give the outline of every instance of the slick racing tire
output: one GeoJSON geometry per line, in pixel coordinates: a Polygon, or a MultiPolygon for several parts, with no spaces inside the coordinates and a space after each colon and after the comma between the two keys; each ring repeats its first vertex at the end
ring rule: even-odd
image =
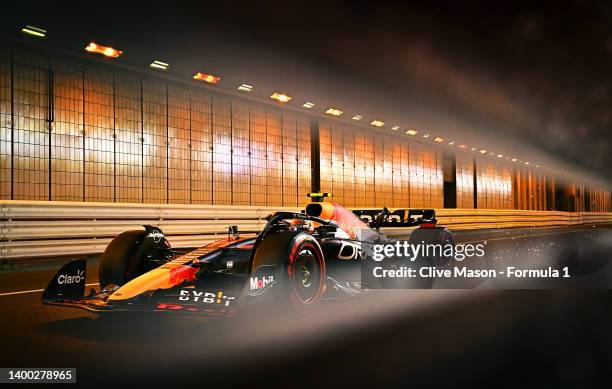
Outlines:
{"type": "Polygon", "coordinates": [[[291,247],[286,270],[286,281],[285,286],[288,293],[290,303],[295,307],[299,309],[304,309],[314,305],[320,300],[325,290],[325,285],[326,273],[324,257],[320,246],[314,238],[308,235],[303,234],[297,236],[293,241],[291,247]]]}
{"type": "Polygon", "coordinates": [[[132,269],[140,268],[135,262],[143,259],[137,258],[135,254],[139,244],[145,238],[146,231],[126,231],[114,238],[109,244],[103,254],[99,266],[99,283],[101,288],[111,285],[116,285],[120,286],[137,276],[132,269]]]}
{"type": "Polygon", "coordinates": [[[261,234],[254,246],[250,263],[252,275],[257,274],[262,269],[274,269],[274,281],[267,290],[251,298],[253,302],[258,301],[269,307],[276,309],[302,310],[314,306],[321,298],[325,291],[326,272],[324,255],[320,246],[316,239],[307,232],[290,229],[282,229],[265,235],[261,234]]]}
{"type": "MultiPolygon", "coordinates": [[[[414,230],[410,236],[409,241],[410,245],[422,245],[422,247],[429,245],[439,245],[444,249],[448,245],[453,246],[453,253],[454,251],[455,241],[451,231],[443,227],[437,227],[433,228],[418,228],[414,230]]],[[[451,256],[446,256],[443,251],[440,255],[436,255],[440,253],[425,255],[421,255],[405,264],[408,267],[413,267],[418,273],[420,268],[425,267],[434,266],[439,268],[452,267],[454,264],[454,258],[451,256]]],[[[406,287],[422,289],[432,288],[435,279],[431,277],[417,277],[408,281],[406,287]]]]}
{"type": "MultiPolygon", "coordinates": [[[[431,244],[436,244],[441,245],[443,249],[449,245],[455,247],[455,241],[451,231],[443,227],[437,227],[435,228],[418,228],[413,231],[409,239],[409,243],[413,245],[418,244],[426,245],[431,244]]],[[[441,256],[436,255],[424,257],[430,265],[441,267],[449,265],[452,261],[452,256],[441,256]]]]}

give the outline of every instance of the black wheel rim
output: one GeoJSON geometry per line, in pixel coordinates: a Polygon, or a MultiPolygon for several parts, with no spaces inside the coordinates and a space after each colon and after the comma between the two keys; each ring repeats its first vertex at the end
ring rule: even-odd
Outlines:
{"type": "Polygon", "coordinates": [[[319,292],[320,286],[320,270],[317,259],[310,248],[305,248],[298,253],[294,264],[292,282],[293,280],[293,288],[298,301],[303,304],[308,304],[316,298],[319,292]]]}

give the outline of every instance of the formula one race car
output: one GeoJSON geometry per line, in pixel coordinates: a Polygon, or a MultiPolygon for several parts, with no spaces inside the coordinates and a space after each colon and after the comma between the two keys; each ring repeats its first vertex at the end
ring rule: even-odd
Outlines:
{"type": "Polygon", "coordinates": [[[60,269],[43,292],[42,303],[82,308],[96,312],[119,311],[167,311],[198,314],[234,316],[238,308],[264,301],[287,304],[294,307],[308,307],[322,300],[365,294],[372,285],[364,285],[361,279],[361,262],[371,245],[393,242],[378,230],[386,226],[397,227],[418,226],[411,236],[420,241],[429,240],[454,243],[449,229],[436,227],[435,210],[398,210],[391,213],[385,208],[381,211],[364,210],[350,211],[334,203],[323,201],[327,194],[312,194],[313,201],[301,212],[278,212],[270,216],[264,229],[254,238],[240,238],[236,226],[229,227],[229,237],[186,253],[174,251],[160,228],[146,225],[144,231],[127,231],[114,238],[107,247],[99,263],[99,291],[92,290],[85,296],[86,259],[71,261],[60,269]]]}

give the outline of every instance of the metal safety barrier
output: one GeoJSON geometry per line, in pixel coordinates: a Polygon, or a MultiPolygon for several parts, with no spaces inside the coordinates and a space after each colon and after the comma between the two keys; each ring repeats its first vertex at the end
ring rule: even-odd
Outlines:
{"type": "Polygon", "coordinates": [[[101,253],[113,237],[127,230],[141,229],[146,224],[157,226],[164,231],[173,247],[184,248],[201,246],[226,236],[229,226],[238,225],[242,236],[253,236],[263,228],[266,222],[265,217],[279,210],[296,210],[292,208],[244,206],[200,205],[166,205],[115,203],[96,203],[32,201],[7,201],[0,201],[0,259],[32,258],[92,254],[101,253]]]}
{"type": "MultiPolygon", "coordinates": [[[[0,259],[5,260],[13,259],[93,254],[101,253],[113,237],[126,230],[141,229],[144,223],[161,227],[173,247],[181,248],[196,247],[209,243],[226,235],[228,226],[238,225],[243,236],[253,236],[264,228],[266,216],[281,210],[298,211],[291,207],[228,206],[218,205],[161,205],[117,203],[50,202],[46,201],[7,201],[0,201],[0,259]]],[[[437,209],[436,213],[439,224],[455,230],[524,227],[539,227],[612,222],[612,213],[598,212],[579,212],[575,213],[551,211],[462,209],[437,209]]],[[[394,228],[386,230],[394,235],[408,233],[411,229],[394,228]]]]}

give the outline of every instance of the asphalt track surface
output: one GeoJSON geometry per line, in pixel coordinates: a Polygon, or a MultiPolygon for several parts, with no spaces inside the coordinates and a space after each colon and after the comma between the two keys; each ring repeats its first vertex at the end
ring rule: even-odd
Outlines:
{"type": "MultiPolygon", "coordinates": [[[[577,249],[580,261],[577,271],[581,289],[523,290],[540,286],[520,283],[500,284],[489,280],[471,285],[477,289],[391,290],[375,291],[368,296],[323,304],[305,313],[275,311],[273,307],[236,319],[210,319],[158,314],[97,316],[86,311],[40,305],[41,291],[61,264],[51,263],[5,269],[0,273],[0,367],[76,367],[78,384],[125,386],[145,383],[180,386],[188,383],[212,388],[241,385],[252,387],[429,387],[436,386],[539,387],[609,387],[609,372],[612,367],[612,295],[609,291],[612,277],[607,274],[612,254],[612,225],[566,228],[475,231],[457,233],[458,242],[486,242],[489,259],[518,263],[524,260],[551,263],[546,249],[552,240],[560,240],[577,249]]],[[[96,262],[91,260],[87,283],[97,282],[96,262]]]]}

